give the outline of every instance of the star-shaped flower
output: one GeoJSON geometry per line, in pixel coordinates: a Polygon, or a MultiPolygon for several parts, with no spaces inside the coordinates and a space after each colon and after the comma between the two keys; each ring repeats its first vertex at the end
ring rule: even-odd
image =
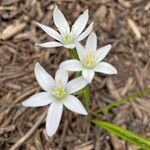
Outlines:
{"type": "Polygon", "coordinates": [[[58,69],[55,75],[55,80],[51,77],[39,63],[36,63],[35,68],[35,75],[38,82],[41,87],[46,92],[41,92],[37,93],[26,100],[22,103],[23,106],[30,107],[38,107],[45,106],[50,104],[48,111],[46,122],[46,130],[48,135],[51,136],[57,131],[61,118],[63,109],[63,105],[67,108],[72,111],[80,114],[87,115],[87,112],[78,98],[77,98],[73,95],[72,94],[78,91],[87,85],[86,81],[81,77],[76,78],[68,82],[68,73],[66,70],[62,69],[58,69]]]}
{"type": "Polygon", "coordinates": [[[86,10],[83,14],[79,16],[73,25],[71,29],[70,29],[69,25],[61,11],[59,10],[57,6],[56,5],[53,14],[53,18],[54,22],[60,33],[59,33],[53,29],[45,25],[38,23],[37,23],[49,36],[53,37],[53,38],[58,41],[53,41],[40,44],[35,44],[37,45],[48,48],[54,47],[58,47],[63,46],[71,49],[75,47],[75,43],[76,41],[80,41],[82,40],[89,35],[93,28],[93,22],[89,25],[85,31],[82,30],[84,30],[88,20],[89,19],[88,10],[86,10]]]}
{"type": "Polygon", "coordinates": [[[65,61],[60,64],[60,67],[65,69],[69,71],[82,71],[82,76],[90,83],[94,77],[96,71],[97,72],[108,74],[117,74],[117,70],[110,64],[102,61],[111,49],[111,45],[109,44],[97,50],[97,38],[96,34],[92,32],[89,36],[86,43],[86,46],[84,47],[78,42],[76,43],[76,47],[79,58],[79,60],[73,59],[65,61]]]}

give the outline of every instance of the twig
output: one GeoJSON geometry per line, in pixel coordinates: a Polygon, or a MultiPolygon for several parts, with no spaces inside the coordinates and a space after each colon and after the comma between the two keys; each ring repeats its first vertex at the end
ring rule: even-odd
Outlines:
{"type": "Polygon", "coordinates": [[[133,81],[135,80],[131,77],[129,77],[124,87],[124,88],[121,93],[121,96],[125,96],[126,92],[127,93],[131,86],[133,86],[133,81]]]}
{"type": "Polygon", "coordinates": [[[34,132],[42,122],[46,116],[47,111],[48,110],[44,111],[42,115],[41,115],[37,121],[29,131],[18,141],[9,149],[11,150],[15,150],[21,146],[34,132]]]}
{"type": "Polygon", "coordinates": [[[138,40],[141,39],[142,36],[140,31],[138,27],[134,21],[132,19],[128,18],[127,17],[127,22],[129,26],[136,36],[136,37],[138,40]]]}
{"type": "Polygon", "coordinates": [[[25,28],[27,24],[25,23],[18,23],[20,22],[17,23],[13,25],[8,25],[3,31],[1,37],[1,39],[6,40],[12,37],[13,36],[17,33],[21,31],[25,28]]]}
{"type": "Polygon", "coordinates": [[[0,135],[5,133],[8,132],[14,131],[16,128],[16,126],[15,125],[11,125],[9,126],[0,128],[0,135]]]}

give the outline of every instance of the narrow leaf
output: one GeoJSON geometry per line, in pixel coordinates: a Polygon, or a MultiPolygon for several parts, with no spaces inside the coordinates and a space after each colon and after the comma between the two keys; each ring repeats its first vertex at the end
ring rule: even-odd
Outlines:
{"type": "Polygon", "coordinates": [[[140,96],[143,96],[143,94],[150,93],[150,89],[141,89],[143,90],[136,91],[127,96],[124,97],[120,99],[110,103],[110,104],[107,105],[100,108],[95,111],[97,113],[105,112],[112,108],[113,107],[115,107],[128,101],[134,100],[136,98],[140,96]]]}
{"type": "Polygon", "coordinates": [[[97,125],[108,131],[108,132],[113,134],[125,140],[130,143],[134,144],[141,148],[146,150],[150,150],[150,140],[147,139],[142,136],[135,133],[131,131],[126,129],[114,124],[108,122],[95,119],[93,119],[92,122],[97,125]]]}

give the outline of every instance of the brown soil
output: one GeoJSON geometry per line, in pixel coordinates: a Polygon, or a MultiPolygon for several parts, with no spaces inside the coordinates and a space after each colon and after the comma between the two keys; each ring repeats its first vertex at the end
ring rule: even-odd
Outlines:
{"type": "MultiPolygon", "coordinates": [[[[37,83],[33,72],[35,63],[38,61],[53,76],[61,61],[68,59],[68,53],[66,49],[62,48],[56,48],[46,49],[35,46],[36,42],[48,41],[51,40],[34,22],[37,21],[55,28],[52,18],[53,7],[57,4],[71,24],[84,10],[89,9],[90,17],[89,23],[93,21],[95,22],[94,30],[98,36],[98,47],[111,43],[113,47],[111,51],[105,60],[115,66],[118,71],[118,75],[112,76],[105,76],[101,74],[97,74],[91,86],[91,97],[90,106],[93,111],[98,107],[101,107],[119,98],[129,94],[139,89],[150,88],[150,51],[149,47],[150,39],[150,2],[147,0],[87,0],[58,1],[44,0],[39,1],[35,0],[0,0],[0,149],[3,150],[56,150],[60,149],[69,150],[136,150],[136,147],[117,138],[109,134],[100,128],[90,123],[90,115],[87,117],[75,114],[65,109],[61,123],[57,132],[52,138],[48,138],[45,131],[45,108],[25,108],[21,106],[21,102],[36,92],[41,91],[37,83]]],[[[133,101],[125,103],[102,114],[98,114],[97,117],[120,125],[144,136],[150,138],[150,95],[140,97],[133,101]]]]}

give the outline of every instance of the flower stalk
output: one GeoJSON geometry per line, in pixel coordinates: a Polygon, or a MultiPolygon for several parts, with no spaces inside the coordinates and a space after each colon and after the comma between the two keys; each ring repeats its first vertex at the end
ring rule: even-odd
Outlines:
{"type": "MultiPolygon", "coordinates": [[[[89,85],[86,85],[81,91],[81,93],[83,100],[84,105],[88,112],[89,108],[90,94],[90,89],[89,85]]],[[[79,60],[79,58],[76,48],[72,48],[74,49],[69,49],[69,54],[71,59],[75,59],[79,60]]],[[[82,73],[80,72],[76,72],[76,77],[78,77],[82,75],[82,73]]]]}

